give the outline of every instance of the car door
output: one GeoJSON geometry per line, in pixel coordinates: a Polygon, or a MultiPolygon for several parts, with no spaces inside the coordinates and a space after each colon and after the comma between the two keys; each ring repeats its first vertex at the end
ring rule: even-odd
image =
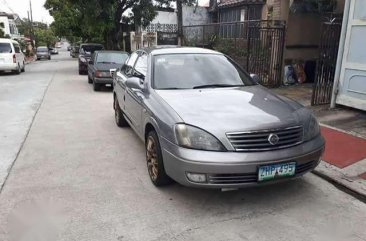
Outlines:
{"type": "Polygon", "coordinates": [[[136,52],[134,53],[133,53],[119,71],[117,71],[115,76],[114,83],[114,87],[120,107],[125,114],[127,114],[126,112],[125,103],[125,99],[126,89],[125,82],[127,78],[132,77],[133,73],[133,68],[135,64],[138,57],[138,53],[136,52]]]}
{"type": "MultiPolygon", "coordinates": [[[[127,87],[126,90],[125,104],[126,112],[129,116],[135,128],[141,135],[141,131],[142,119],[141,121],[143,107],[142,104],[144,96],[143,91],[136,89],[132,89],[127,87]]],[[[133,76],[140,78],[141,84],[145,83],[144,82],[147,71],[147,67],[148,55],[144,52],[140,52],[140,53],[133,70],[133,76]]]]}

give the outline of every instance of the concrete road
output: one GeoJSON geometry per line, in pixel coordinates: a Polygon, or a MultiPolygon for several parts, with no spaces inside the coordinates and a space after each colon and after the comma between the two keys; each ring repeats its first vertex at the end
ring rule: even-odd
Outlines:
{"type": "MultiPolygon", "coordinates": [[[[159,189],[151,185],[146,168],[143,144],[129,128],[118,128],[114,122],[111,90],[107,88],[97,94],[87,82],[87,77],[77,75],[77,62],[61,53],[58,61],[36,63],[28,67],[29,71],[19,78],[12,76],[1,77],[1,86],[14,82],[29,82],[29,88],[9,88],[6,99],[1,95],[2,101],[13,100],[15,106],[22,104],[22,99],[12,95],[28,95],[26,103],[38,103],[32,107],[36,110],[44,91],[45,97],[8,178],[0,195],[0,240],[30,240],[98,241],[183,240],[336,240],[358,241],[366,240],[366,205],[339,190],[327,182],[311,174],[294,181],[277,185],[226,192],[186,188],[176,184],[159,189]],[[37,75],[44,76],[43,84],[35,84],[37,75]],[[48,238],[30,239],[31,235],[48,238]],[[37,94],[28,94],[33,89],[37,94]]],[[[0,118],[9,122],[8,127],[2,125],[1,130],[9,131],[8,138],[21,141],[29,121],[23,126],[11,125],[13,119],[29,119],[34,112],[13,110],[8,106],[8,115],[2,114],[0,118]]],[[[2,148],[3,155],[13,150],[2,148]]]]}

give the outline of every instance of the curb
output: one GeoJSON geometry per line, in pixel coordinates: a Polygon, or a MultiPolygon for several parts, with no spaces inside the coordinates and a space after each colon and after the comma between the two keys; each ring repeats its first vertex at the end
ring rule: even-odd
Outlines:
{"type": "Polygon", "coordinates": [[[338,171],[331,165],[322,161],[321,162],[316,169],[311,172],[331,183],[343,191],[351,195],[366,204],[366,180],[355,178],[349,177],[342,173],[338,171]]]}

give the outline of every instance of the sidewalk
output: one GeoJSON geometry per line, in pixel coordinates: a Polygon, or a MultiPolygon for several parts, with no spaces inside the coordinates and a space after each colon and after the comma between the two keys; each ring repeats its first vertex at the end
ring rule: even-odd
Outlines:
{"type": "Polygon", "coordinates": [[[310,103],[312,90],[310,84],[298,85],[300,86],[283,87],[276,89],[271,89],[277,93],[288,97],[298,101],[306,107],[311,109],[321,125],[321,131],[326,141],[326,147],[322,162],[314,171],[314,173],[332,182],[340,185],[350,190],[366,200],[366,113],[361,111],[345,107],[338,107],[335,109],[329,109],[328,105],[322,106],[311,106],[310,103]]]}
{"type": "Polygon", "coordinates": [[[26,64],[30,64],[31,62],[35,61],[35,57],[33,56],[29,56],[31,57],[25,57],[26,64]]]}

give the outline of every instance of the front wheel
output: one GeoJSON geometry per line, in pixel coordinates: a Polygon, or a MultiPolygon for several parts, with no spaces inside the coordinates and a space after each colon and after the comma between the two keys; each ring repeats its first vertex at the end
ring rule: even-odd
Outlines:
{"type": "Polygon", "coordinates": [[[21,72],[25,72],[25,63],[23,63],[23,67],[21,71],[21,72]]]}
{"type": "Polygon", "coordinates": [[[150,178],[154,185],[158,187],[160,186],[164,186],[169,184],[172,183],[172,179],[166,174],[164,167],[162,154],[160,145],[157,134],[154,130],[149,132],[147,136],[145,145],[146,153],[147,167],[150,178]]]}
{"type": "Polygon", "coordinates": [[[120,107],[116,96],[114,99],[115,121],[118,127],[124,127],[128,126],[128,122],[126,120],[123,115],[123,113],[120,107]]]}

